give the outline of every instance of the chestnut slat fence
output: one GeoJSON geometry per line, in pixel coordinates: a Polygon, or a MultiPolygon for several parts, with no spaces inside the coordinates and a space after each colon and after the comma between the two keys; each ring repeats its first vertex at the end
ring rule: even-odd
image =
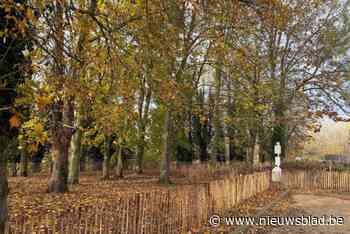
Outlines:
{"type": "Polygon", "coordinates": [[[350,171],[341,171],[323,170],[317,169],[319,170],[291,170],[293,171],[285,170],[282,171],[282,183],[288,187],[292,189],[307,191],[327,190],[331,191],[344,192],[350,192],[350,171]]]}
{"type": "Polygon", "coordinates": [[[92,206],[80,207],[72,208],[63,212],[50,213],[43,217],[34,217],[30,220],[19,217],[11,217],[9,226],[6,233],[30,233],[45,234],[49,233],[88,234],[128,233],[133,234],[147,233],[154,234],[186,233],[191,230],[196,230],[206,224],[209,216],[213,214],[220,214],[233,208],[239,203],[270,188],[271,175],[270,171],[264,171],[245,175],[232,175],[220,180],[216,180],[205,183],[189,185],[182,185],[167,189],[147,192],[122,194],[117,196],[113,202],[102,202],[92,206]]]}
{"type": "Polygon", "coordinates": [[[163,234],[172,233],[182,233],[198,229],[207,223],[208,218],[212,214],[219,214],[231,209],[240,202],[266,190],[270,188],[271,175],[270,171],[264,171],[245,175],[232,175],[220,180],[216,180],[206,183],[187,185],[182,185],[159,191],[151,191],[147,192],[123,194],[115,198],[113,203],[101,203],[86,207],[78,207],[72,208],[63,212],[51,213],[31,220],[27,220],[22,217],[11,217],[10,224],[6,233],[21,233],[25,234],[30,233],[44,234],[51,233],[68,233],[66,234],[82,233],[86,234],[91,233],[97,234],[118,233],[129,233],[133,234],[146,233],[159,233],[163,234]]]}
{"type": "Polygon", "coordinates": [[[208,163],[204,163],[194,164],[196,163],[188,164],[177,164],[173,165],[171,170],[176,176],[188,178],[187,179],[192,182],[200,182],[204,180],[211,179],[215,179],[224,177],[227,175],[246,174],[261,171],[271,170],[271,165],[268,163],[261,163],[252,167],[251,165],[240,162],[232,162],[229,164],[221,164],[211,165],[208,163]]]}

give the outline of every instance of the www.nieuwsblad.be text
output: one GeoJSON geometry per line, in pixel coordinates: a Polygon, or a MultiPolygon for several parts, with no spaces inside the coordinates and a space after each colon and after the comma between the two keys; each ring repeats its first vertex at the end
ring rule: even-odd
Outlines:
{"type": "Polygon", "coordinates": [[[224,225],[231,226],[235,225],[239,226],[244,225],[270,226],[282,226],[286,225],[295,226],[303,226],[310,225],[314,226],[319,225],[344,225],[344,217],[329,215],[319,216],[321,217],[313,216],[308,216],[284,217],[271,216],[255,217],[241,216],[235,217],[237,216],[227,217],[222,217],[218,215],[212,215],[208,221],[211,226],[217,226],[224,225]]]}

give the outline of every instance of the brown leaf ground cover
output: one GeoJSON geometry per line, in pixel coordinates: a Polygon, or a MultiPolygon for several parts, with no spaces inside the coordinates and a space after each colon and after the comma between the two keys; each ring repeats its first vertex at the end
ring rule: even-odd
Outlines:
{"type": "MultiPolygon", "coordinates": [[[[50,213],[62,212],[75,207],[82,207],[101,203],[113,200],[118,195],[143,191],[164,190],[168,188],[159,185],[157,176],[153,172],[149,172],[143,175],[138,175],[128,174],[122,179],[118,180],[114,179],[102,181],[99,174],[95,173],[85,174],[81,176],[79,185],[70,186],[69,193],[62,194],[48,193],[46,192],[48,181],[48,175],[38,175],[26,178],[20,177],[11,177],[9,180],[9,186],[10,190],[9,197],[9,207],[10,221],[17,216],[22,216],[27,219],[40,217],[50,213]]],[[[179,185],[190,183],[181,177],[172,177],[174,183],[179,185]]]]}

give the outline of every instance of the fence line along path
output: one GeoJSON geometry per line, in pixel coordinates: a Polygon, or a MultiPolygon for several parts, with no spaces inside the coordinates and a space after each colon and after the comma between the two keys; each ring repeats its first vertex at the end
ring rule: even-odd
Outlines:
{"type": "Polygon", "coordinates": [[[177,186],[166,190],[134,193],[126,194],[116,197],[114,201],[93,205],[86,207],[76,207],[66,211],[54,214],[47,214],[45,218],[26,220],[22,217],[12,218],[6,233],[46,233],[67,233],[71,234],[92,233],[96,234],[121,233],[135,234],[144,233],[176,234],[198,229],[207,223],[208,217],[213,214],[217,214],[231,209],[240,202],[266,190],[270,188],[271,174],[268,170],[245,175],[232,175],[220,180],[215,180],[210,182],[198,184],[177,186]]]}
{"type": "Polygon", "coordinates": [[[291,171],[287,170],[284,170],[282,176],[282,183],[289,187],[289,188],[307,191],[324,190],[334,191],[341,192],[350,192],[350,172],[348,171],[321,170],[295,170],[291,171]]]}

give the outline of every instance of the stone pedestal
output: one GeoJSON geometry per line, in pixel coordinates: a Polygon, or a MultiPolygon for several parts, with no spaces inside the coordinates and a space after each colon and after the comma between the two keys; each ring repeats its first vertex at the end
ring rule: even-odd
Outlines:
{"type": "Polygon", "coordinates": [[[282,171],[280,167],[279,166],[275,166],[277,167],[273,168],[272,173],[272,182],[279,182],[281,181],[282,171]]]}

